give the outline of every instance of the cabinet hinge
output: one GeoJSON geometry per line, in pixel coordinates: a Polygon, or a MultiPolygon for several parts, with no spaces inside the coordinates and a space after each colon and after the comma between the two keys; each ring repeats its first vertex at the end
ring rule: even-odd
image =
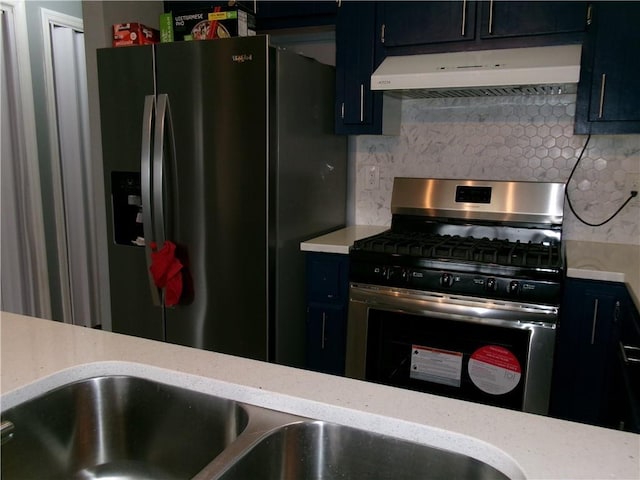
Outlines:
{"type": "Polygon", "coordinates": [[[380,32],[381,38],[381,43],[385,44],[385,32],[386,26],[387,25],[383,24],[381,26],[381,34],[380,32]]]}

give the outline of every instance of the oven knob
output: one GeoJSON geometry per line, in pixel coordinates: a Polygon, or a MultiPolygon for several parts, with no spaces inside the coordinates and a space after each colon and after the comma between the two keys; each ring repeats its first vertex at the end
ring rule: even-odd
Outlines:
{"type": "Polygon", "coordinates": [[[400,267],[390,267],[388,270],[388,279],[392,281],[403,283],[408,281],[408,270],[400,267]]]}
{"type": "Polygon", "coordinates": [[[497,283],[495,278],[491,277],[489,278],[487,278],[486,281],[485,287],[487,291],[492,291],[490,292],[496,291],[497,287],[497,283]]]}
{"type": "Polygon", "coordinates": [[[447,273],[443,273],[440,280],[441,285],[445,287],[449,287],[453,285],[454,278],[452,274],[447,273]]]}
{"type": "Polygon", "coordinates": [[[508,288],[508,293],[512,294],[516,294],[519,292],[520,286],[519,282],[514,280],[510,282],[508,288]]]}

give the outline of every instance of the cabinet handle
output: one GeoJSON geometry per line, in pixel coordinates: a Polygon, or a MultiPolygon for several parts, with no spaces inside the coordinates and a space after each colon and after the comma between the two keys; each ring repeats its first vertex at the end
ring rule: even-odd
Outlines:
{"type": "Polygon", "coordinates": [[[593,18],[592,15],[592,4],[589,4],[587,10],[587,14],[586,23],[587,27],[590,26],[591,26],[593,18]]]}
{"type": "Polygon", "coordinates": [[[325,338],[326,318],[326,312],[323,312],[322,315],[322,326],[321,345],[321,349],[324,350],[325,348],[325,338]]]}
{"type": "Polygon", "coordinates": [[[594,307],[592,323],[591,345],[594,345],[595,341],[595,336],[597,321],[597,315],[598,309],[599,299],[595,299],[594,307]]]}
{"type": "Polygon", "coordinates": [[[339,8],[341,8],[342,4],[341,6],[342,0],[336,0],[337,6],[339,8]]]}
{"type": "Polygon", "coordinates": [[[381,26],[381,43],[385,44],[385,34],[386,26],[387,25],[383,24],[381,26]]]}
{"type": "Polygon", "coordinates": [[[345,115],[345,105],[343,101],[341,104],[341,118],[344,119],[345,115]]]}
{"type": "Polygon", "coordinates": [[[493,32],[493,12],[494,0],[490,0],[489,11],[489,16],[488,33],[491,35],[493,32]]]}
{"type": "Polygon", "coordinates": [[[363,123],[364,121],[364,84],[361,84],[360,87],[360,122],[363,123]]]}
{"type": "Polygon", "coordinates": [[[606,73],[603,73],[601,79],[600,101],[599,104],[599,113],[598,118],[602,118],[603,116],[604,100],[606,81],[606,73]]]}
{"type": "Polygon", "coordinates": [[[625,345],[620,341],[619,344],[622,356],[623,362],[628,365],[629,364],[640,364],[640,347],[637,347],[625,345]]]}
{"type": "Polygon", "coordinates": [[[466,23],[466,8],[467,0],[463,0],[462,11],[462,21],[461,36],[465,37],[466,23]]]}

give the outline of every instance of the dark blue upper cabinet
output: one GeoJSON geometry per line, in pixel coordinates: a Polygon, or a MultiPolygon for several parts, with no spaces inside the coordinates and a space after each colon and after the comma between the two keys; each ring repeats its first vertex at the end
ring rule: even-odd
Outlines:
{"type": "Polygon", "coordinates": [[[638,78],[640,68],[640,2],[596,2],[592,8],[592,21],[583,48],[581,74],[577,97],[575,133],[614,134],[640,133],[640,93],[638,78]]]}
{"type": "Polygon", "coordinates": [[[400,2],[390,1],[378,3],[376,37],[376,58],[379,62],[385,56],[391,55],[531,46],[581,42],[586,28],[588,7],[587,2],[573,1],[535,1],[478,1],[416,1],[400,2]]]}
{"type": "Polygon", "coordinates": [[[533,2],[517,1],[492,1],[481,3],[479,34],[482,39],[505,37],[512,37],[536,35],[554,35],[581,32],[586,30],[588,7],[587,2],[573,1],[537,1],[533,2]]]}
{"type": "Polygon", "coordinates": [[[255,7],[256,11],[258,30],[268,30],[288,28],[296,28],[316,26],[331,25],[335,25],[338,4],[335,0],[317,1],[308,0],[306,1],[268,1],[262,0],[257,2],[255,7]]]}
{"type": "Polygon", "coordinates": [[[444,1],[416,2],[392,1],[390,2],[381,2],[379,6],[378,25],[377,30],[379,43],[385,48],[437,43],[464,41],[473,40],[475,36],[475,2],[467,1],[444,1]]]}
{"type": "Polygon", "coordinates": [[[335,107],[336,117],[335,131],[339,134],[371,134],[392,133],[385,130],[386,126],[383,121],[383,94],[379,92],[372,92],[370,86],[371,75],[375,68],[374,41],[376,10],[376,2],[352,1],[342,1],[339,7],[336,25],[336,103],[335,107]]]}

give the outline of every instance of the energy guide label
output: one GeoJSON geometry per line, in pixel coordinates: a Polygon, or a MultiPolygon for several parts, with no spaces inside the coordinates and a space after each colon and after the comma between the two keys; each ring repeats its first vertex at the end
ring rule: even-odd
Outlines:
{"type": "Polygon", "coordinates": [[[514,354],[504,347],[493,345],[488,345],[478,349],[472,354],[468,364],[468,370],[469,376],[474,384],[481,390],[486,393],[494,395],[501,395],[510,392],[517,386],[520,381],[522,371],[520,363],[514,354]]]}
{"type": "Polygon", "coordinates": [[[430,381],[436,383],[458,387],[460,386],[461,380],[463,353],[459,352],[438,349],[416,345],[412,345],[412,350],[410,372],[410,378],[420,380],[430,381]]]}

